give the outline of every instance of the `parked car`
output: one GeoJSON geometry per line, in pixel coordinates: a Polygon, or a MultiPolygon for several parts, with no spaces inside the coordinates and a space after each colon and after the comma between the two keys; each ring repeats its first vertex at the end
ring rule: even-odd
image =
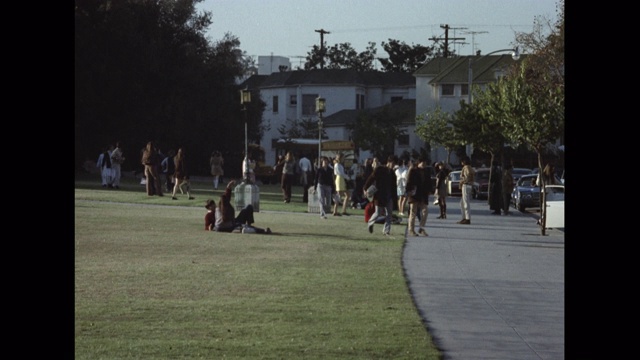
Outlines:
{"type": "MultiPolygon", "coordinates": [[[[462,191],[460,185],[461,170],[455,170],[457,171],[452,171],[446,176],[447,195],[452,196],[462,196],[462,191]]],[[[471,195],[473,199],[477,198],[478,190],[479,185],[478,182],[474,182],[471,195]]]]}
{"type": "Polygon", "coordinates": [[[513,168],[512,171],[512,175],[515,183],[519,180],[522,175],[530,174],[532,173],[532,169],[528,168],[513,168]]]}
{"type": "MultiPolygon", "coordinates": [[[[513,190],[511,200],[516,209],[523,212],[528,208],[536,207],[540,207],[540,188],[537,183],[538,174],[528,174],[520,177],[513,190]]],[[[564,188],[564,185],[555,185],[555,186],[564,188]]],[[[559,179],[556,179],[557,183],[561,183],[559,179]]]]}
{"type": "Polygon", "coordinates": [[[456,171],[452,171],[448,174],[446,178],[447,194],[449,196],[461,196],[460,179],[461,172],[462,171],[458,170],[456,171]]]}
{"type": "Polygon", "coordinates": [[[530,207],[540,207],[540,189],[536,184],[537,174],[529,174],[527,175],[522,175],[514,187],[511,198],[513,204],[516,209],[523,212],[530,207]]]}

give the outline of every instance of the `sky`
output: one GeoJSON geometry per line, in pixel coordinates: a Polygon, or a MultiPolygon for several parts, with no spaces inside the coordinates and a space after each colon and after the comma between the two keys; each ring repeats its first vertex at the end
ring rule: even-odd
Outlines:
{"type": "Polygon", "coordinates": [[[376,42],[377,57],[388,57],[382,46],[382,42],[389,42],[389,38],[411,45],[431,46],[434,42],[430,38],[445,38],[444,24],[449,26],[450,50],[454,50],[460,55],[470,55],[479,49],[483,54],[502,49],[512,48],[516,32],[532,32],[535,18],[541,17],[555,21],[557,0],[314,0],[205,0],[197,5],[197,9],[212,12],[212,22],[206,34],[211,43],[221,40],[227,32],[240,40],[239,48],[257,61],[259,56],[282,56],[289,57],[293,68],[304,63],[304,58],[314,45],[320,45],[320,30],[329,31],[323,36],[327,47],[348,42],[359,53],[365,51],[369,42],[376,42]],[[464,38],[455,41],[451,38],[464,38]]]}

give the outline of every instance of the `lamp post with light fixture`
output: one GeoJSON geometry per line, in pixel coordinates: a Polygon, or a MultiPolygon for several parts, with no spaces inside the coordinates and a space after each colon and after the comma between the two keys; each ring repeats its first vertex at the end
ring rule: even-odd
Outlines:
{"type": "Polygon", "coordinates": [[[318,152],[318,161],[317,163],[318,169],[321,165],[321,149],[322,139],[323,117],[323,113],[325,112],[326,108],[326,102],[325,98],[321,98],[319,95],[316,99],[316,113],[317,111],[319,117],[318,122],[319,133],[318,152]]]}
{"type": "Polygon", "coordinates": [[[245,156],[243,162],[243,178],[246,183],[249,183],[250,179],[249,172],[250,170],[248,152],[248,117],[247,104],[251,102],[251,92],[246,88],[240,91],[240,95],[241,97],[240,102],[243,106],[244,118],[245,122],[244,126],[245,152],[245,156]]]}

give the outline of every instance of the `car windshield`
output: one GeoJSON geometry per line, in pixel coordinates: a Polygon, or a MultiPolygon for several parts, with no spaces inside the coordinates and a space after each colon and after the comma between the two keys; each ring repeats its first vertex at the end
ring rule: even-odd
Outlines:
{"type": "Polygon", "coordinates": [[[462,173],[458,172],[453,172],[451,173],[450,174],[450,178],[452,181],[456,181],[460,180],[460,174],[462,173]]]}
{"type": "Polygon", "coordinates": [[[536,177],[534,176],[532,177],[521,177],[519,181],[518,182],[518,186],[530,187],[535,185],[532,185],[532,181],[535,181],[536,177]]]}

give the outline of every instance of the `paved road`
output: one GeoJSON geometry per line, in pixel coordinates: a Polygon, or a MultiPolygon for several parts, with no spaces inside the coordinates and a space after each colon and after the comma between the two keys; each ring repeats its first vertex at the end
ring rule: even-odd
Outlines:
{"type": "Polygon", "coordinates": [[[427,226],[428,237],[408,237],[403,254],[403,265],[412,295],[426,326],[446,359],[460,360],[499,359],[564,359],[564,229],[547,229],[545,237],[541,235],[540,228],[536,225],[537,215],[515,211],[509,216],[491,215],[485,200],[473,200],[470,225],[456,224],[461,219],[459,198],[449,198],[447,219],[436,219],[439,213],[436,206],[430,205],[427,226]]]}

